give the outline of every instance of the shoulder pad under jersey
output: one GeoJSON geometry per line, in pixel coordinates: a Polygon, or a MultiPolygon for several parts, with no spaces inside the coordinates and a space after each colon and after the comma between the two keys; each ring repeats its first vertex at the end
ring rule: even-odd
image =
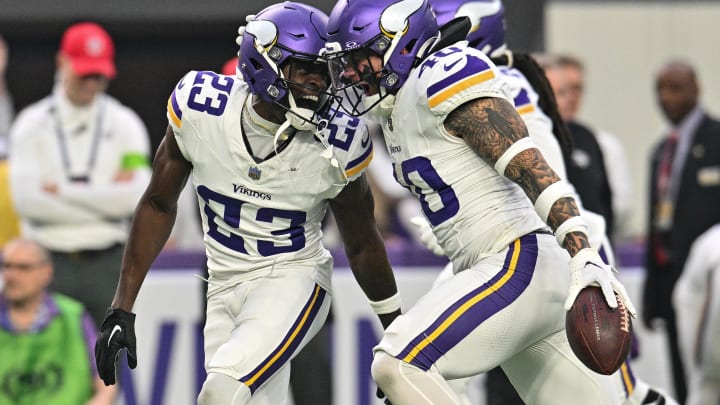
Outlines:
{"type": "Polygon", "coordinates": [[[347,178],[352,181],[361,175],[364,170],[369,166],[373,156],[373,144],[366,123],[359,118],[351,116],[338,111],[334,117],[330,120],[325,128],[321,130],[319,134],[332,149],[333,156],[344,171],[347,178]]]}
{"type": "Polygon", "coordinates": [[[510,86],[510,91],[516,111],[521,115],[534,112],[538,107],[536,106],[538,98],[537,94],[525,77],[520,72],[515,69],[504,66],[500,66],[499,69],[501,73],[506,79],[510,86]]]}
{"type": "Polygon", "coordinates": [[[436,115],[445,115],[469,100],[482,97],[497,97],[508,98],[505,81],[501,79],[496,66],[489,60],[485,54],[472,48],[467,47],[461,42],[431,54],[416,70],[419,84],[424,87],[429,109],[436,115]]]}
{"type": "Polygon", "coordinates": [[[196,112],[216,116],[220,116],[224,113],[235,79],[231,76],[222,75],[211,71],[190,71],[178,82],[168,100],[167,105],[167,115],[169,123],[177,134],[181,133],[184,119],[196,112]]]}

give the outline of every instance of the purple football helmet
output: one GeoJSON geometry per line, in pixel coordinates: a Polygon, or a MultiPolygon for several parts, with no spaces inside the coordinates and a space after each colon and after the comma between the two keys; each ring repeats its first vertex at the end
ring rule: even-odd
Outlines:
{"type": "MultiPolygon", "coordinates": [[[[350,83],[342,72],[349,68],[356,69],[358,65],[351,65],[361,58],[367,59],[367,55],[374,54],[382,58],[381,71],[361,71],[362,81],[379,85],[382,98],[397,91],[407,79],[411,70],[424,58],[438,35],[438,27],[435,15],[427,0],[340,0],[331,12],[328,24],[328,43],[326,49],[334,90],[345,90],[351,88],[358,83],[350,83]]],[[[371,106],[362,111],[358,109],[359,103],[355,103],[350,113],[357,116],[369,110],[371,106]]],[[[345,91],[345,97],[356,98],[361,94],[350,95],[345,91]]]]}
{"type": "MultiPolygon", "coordinates": [[[[288,89],[289,78],[284,77],[282,69],[291,60],[302,63],[305,68],[327,76],[327,67],[324,60],[318,56],[325,46],[326,38],[327,15],[318,9],[307,5],[288,1],[269,6],[261,11],[248,22],[243,33],[239,53],[238,68],[251,91],[266,101],[279,104],[287,108],[295,103],[288,89]]],[[[324,103],[317,103],[319,108],[324,103]]],[[[303,85],[296,83],[292,83],[299,86],[303,85]]]]}
{"type": "Polygon", "coordinates": [[[492,57],[500,55],[506,49],[505,36],[506,31],[504,14],[505,10],[501,0],[429,0],[437,16],[438,25],[442,25],[457,17],[466,16],[470,18],[472,27],[466,38],[471,46],[492,57]]]}

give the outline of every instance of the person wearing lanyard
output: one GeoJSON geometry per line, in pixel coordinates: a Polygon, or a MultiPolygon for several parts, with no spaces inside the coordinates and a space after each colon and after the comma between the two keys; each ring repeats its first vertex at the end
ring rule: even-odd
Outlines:
{"type": "Polygon", "coordinates": [[[53,289],[84,302],[97,325],[102,321],[106,307],[105,297],[114,292],[128,230],[128,221],[150,177],[150,144],[146,128],[136,113],[105,93],[116,73],[113,40],[102,27],[92,22],[82,22],[70,26],[63,35],[57,57],[57,82],[52,94],[22,110],[10,130],[10,178],[12,198],[21,218],[23,234],[38,241],[51,252],[56,271],[53,289]]]}

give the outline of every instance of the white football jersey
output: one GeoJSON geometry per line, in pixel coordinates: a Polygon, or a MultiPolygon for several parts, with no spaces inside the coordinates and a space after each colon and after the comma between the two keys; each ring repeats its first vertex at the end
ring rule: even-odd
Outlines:
{"type": "MultiPolygon", "coordinates": [[[[182,154],[194,166],[191,177],[199,201],[210,276],[221,281],[235,281],[267,275],[276,267],[289,267],[325,261],[331,263],[329,254],[321,244],[321,222],[325,215],[328,201],[338,195],[347,183],[359,177],[372,160],[373,148],[366,126],[359,119],[339,113],[317,136],[311,131],[296,131],[285,147],[280,147],[277,154],[263,161],[256,161],[248,150],[241,124],[244,103],[252,96],[246,84],[237,78],[206,71],[191,71],[178,82],[168,101],[167,116],[182,154]]],[[[317,280],[329,291],[329,269],[317,280]]]]}
{"type": "Polygon", "coordinates": [[[439,243],[458,270],[465,269],[484,257],[503,250],[513,241],[523,235],[539,229],[548,229],[536,213],[532,204],[522,189],[516,184],[498,174],[493,167],[484,161],[462,139],[449,135],[442,124],[449,113],[467,101],[482,97],[498,97],[512,101],[511,89],[495,65],[481,52],[467,46],[464,41],[433,53],[415,69],[396,96],[395,106],[390,117],[382,122],[388,149],[394,164],[394,175],[399,182],[419,197],[424,214],[432,226],[439,243]]]}

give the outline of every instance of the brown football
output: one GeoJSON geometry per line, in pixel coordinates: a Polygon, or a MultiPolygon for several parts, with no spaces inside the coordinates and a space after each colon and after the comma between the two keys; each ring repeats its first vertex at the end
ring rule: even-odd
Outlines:
{"type": "Polygon", "coordinates": [[[600,287],[591,286],[583,289],[576,298],[572,307],[566,314],[566,334],[571,347],[576,356],[590,369],[601,374],[609,375],[615,372],[625,360],[630,350],[632,338],[632,323],[630,314],[619,299],[617,309],[611,309],[605,300],[600,287]]]}

